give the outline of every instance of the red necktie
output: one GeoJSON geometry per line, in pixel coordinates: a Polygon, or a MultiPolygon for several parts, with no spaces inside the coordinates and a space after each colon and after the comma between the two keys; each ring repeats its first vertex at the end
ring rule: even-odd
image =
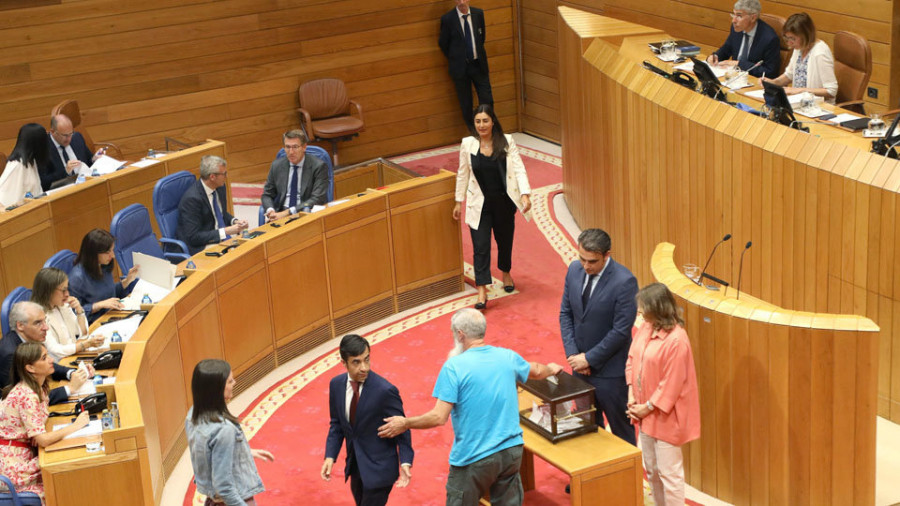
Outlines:
{"type": "Polygon", "coordinates": [[[349,420],[351,425],[355,424],[355,418],[357,406],[359,398],[359,382],[353,381],[351,380],[350,382],[353,389],[353,394],[350,405],[349,412],[349,420]]]}

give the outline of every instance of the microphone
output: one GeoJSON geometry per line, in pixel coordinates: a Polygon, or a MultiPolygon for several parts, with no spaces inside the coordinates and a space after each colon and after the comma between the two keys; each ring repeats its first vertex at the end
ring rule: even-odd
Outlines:
{"type": "Polygon", "coordinates": [[[732,235],[729,233],[724,236],[714,247],[711,252],[697,282],[698,285],[702,286],[702,280],[705,274],[709,264],[716,250],[722,243],[727,241],[731,239],[732,235]]]}
{"type": "Polygon", "coordinates": [[[752,245],[752,241],[747,241],[745,248],[742,252],[740,258],[739,270],[739,274],[737,286],[737,298],[739,301],[740,293],[741,282],[742,272],[742,268],[744,255],[748,249],[749,250],[752,245]]]}

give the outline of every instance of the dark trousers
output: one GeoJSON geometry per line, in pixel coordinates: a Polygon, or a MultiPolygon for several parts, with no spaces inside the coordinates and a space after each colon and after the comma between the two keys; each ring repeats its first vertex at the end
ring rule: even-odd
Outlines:
{"type": "Polygon", "coordinates": [[[351,491],[355,501],[356,506],[385,506],[393,486],[381,488],[369,489],[363,488],[363,482],[359,474],[358,466],[355,463],[355,457],[351,463],[350,472],[350,477],[351,491]]]}
{"type": "Polygon", "coordinates": [[[477,505],[482,497],[489,491],[492,506],[519,506],[523,504],[524,492],[519,472],[523,453],[523,446],[519,445],[499,451],[471,464],[462,467],[450,466],[446,487],[446,506],[470,506],[477,505]]]}
{"type": "Polygon", "coordinates": [[[490,269],[491,251],[491,237],[492,231],[498,249],[497,260],[497,268],[503,272],[509,272],[511,268],[511,261],[515,222],[516,206],[506,194],[501,196],[491,197],[486,196],[483,204],[479,226],[478,230],[470,228],[474,254],[473,265],[475,273],[475,281],[477,286],[490,285],[492,281],[490,269]]]}
{"type": "Polygon", "coordinates": [[[582,375],[574,372],[575,376],[588,382],[595,387],[596,419],[599,425],[603,424],[602,416],[605,415],[613,434],[631,444],[636,446],[636,434],[635,427],[630,423],[626,414],[627,404],[627,385],[624,377],[605,378],[582,375]]]}
{"type": "Polygon", "coordinates": [[[466,73],[461,77],[453,78],[456,89],[464,123],[470,131],[474,132],[474,108],[472,94],[472,86],[474,85],[478,98],[480,104],[488,104],[493,105],[492,91],[488,73],[484,72],[478,63],[469,61],[466,65],[466,73]]]}

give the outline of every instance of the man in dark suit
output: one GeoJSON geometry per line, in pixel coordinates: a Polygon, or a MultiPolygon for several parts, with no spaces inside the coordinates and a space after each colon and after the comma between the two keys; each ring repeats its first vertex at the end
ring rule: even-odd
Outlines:
{"type": "Polygon", "coordinates": [[[327,203],[327,192],[329,184],[329,178],[327,166],[315,156],[306,157],[305,152],[308,140],[305,134],[300,130],[292,130],[284,134],[283,139],[286,156],[272,162],[261,199],[266,216],[270,222],[301,210],[306,210],[314,205],[323,205],[327,203]]]}
{"type": "Polygon", "coordinates": [[[442,16],[439,40],[439,46],[448,61],[449,73],[455,84],[464,124],[474,135],[472,89],[474,85],[480,104],[493,104],[487,57],[484,49],[485,35],[485,20],[483,10],[469,6],[469,0],[455,0],[456,7],[442,16]]]}
{"type": "Polygon", "coordinates": [[[233,217],[227,210],[225,185],[227,176],[226,161],[219,156],[207,155],[202,158],[200,168],[200,178],[183,195],[179,204],[178,225],[176,233],[177,238],[186,243],[191,255],[203,250],[206,245],[221,242],[231,235],[235,235],[248,228],[248,222],[233,217]]]}
{"type": "MultiPolygon", "coordinates": [[[[9,313],[10,330],[0,341],[0,385],[5,386],[10,382],[11,368],[15,352],[19,345],[27,341],[32,341],[41,343],[45,342],[48,326],[45,314],[40,305],[33,302],[25,301],[14,304],[9,313]]],[[[55,381],[69,380],[69,385],[55,388],[50,391],[49,400],[50,405],[66,402],[71,391],[77,391],[88,378],[84,372],[54,363],[54,372],[51,377],[55,381]]],[[[89,373],[93,375],[93,368],[88,366],[89,373]]]]}
{"type": "Polygon", "coordinates": [[[736,60],[743,71],[749,69],[762,60],[761,65],[753,69],[748,73],[756,77],[764,75],[774,78],[780,75],[781,58],[779,37],[772,27],[758,18],[761,8],[759,0],[737,0],[731,13],[732,23],[729,35],[722,47],[713,53],[706,59],[709,64],[717,64],[722,61],[736,60]]]}
{"type": "Polygon", "coordinates": [[[61,114],[52,117],[48,139],[49,164],[46,170],[39,171],[43,191],[49,190],[53,182],[67,177],[76,174],[81,164],[91,166],[94,160],[106,152],[102,149],[93,155],[88,147],[82,135],[74,130],[70,119],[66,116],[61,114]]]}
{"type": "Polygon", "coordinates": [[[343,441],[346,441],[347,453],[344,475],[346,480],[350,479],[352,493],[357,506],[380,506],[385,504],[395,482],[398,487],[405,487],[409,483],[414,452],[411,445],[411,437],[408,431],[393,438],[380,438],[377,433],[385,418],[404,415],[402,402],[397,388],[380,376],[370,371],[370,347],[365,338],[351,334],[343,337],[340,346],[341,359],[348,372],[331,379],[329,391],[330,423],[326,444],[326,453],[320,476],[326,481],[330,480],[333,464],[339,454],[343,441]]]}
{"type": "Polygon", "coordinates": [[[587,229],[580,234],[578,240],[579,259],[570,264],[566,277],[559,318],[562,338],[567,359],[575,374],[594,386],[598,420],[605,415],[613,433],[631,444],[636,444],[635,430],[626,416],[627,390],[625,379],[625,366],[631,342],[631,330],[635,321],[637,310],[635,297],[638,290],[637,280],[629,270],[611,258],[611,239],[605,231],[598,229],[587,229]]]}

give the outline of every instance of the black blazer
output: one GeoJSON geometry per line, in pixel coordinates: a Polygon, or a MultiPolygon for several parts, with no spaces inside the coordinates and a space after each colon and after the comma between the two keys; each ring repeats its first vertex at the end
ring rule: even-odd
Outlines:
{"type": "Polygon", "coordinates": [[[397,388],[381,376],[370,372],[363,386],[357,406],[355,424],[351,425],[346,415],[346,396],[347,372],[332,378],[329,387],[330,424],[326,442],[325,457],[337,460],[343,442],[346,441],[347,455],[344,472],[346,481],[351,476],[351,461],[355,458],[364,489],[391,487],[399,476],[399,464],[404,463],[413,464],[414,453],[409,430],[394,438],[388,439],[378,437],[378,427],[384,424],[384,419],[393,416],[404,416],[402,402],[397,388]]]}
{"type": "MultiPolygon", "coordinates": [[[[449,74],[454,78],[464,77],[466,73],[466,53],[464,33],[456,8],[441,16],[441,23],[439,41],[439,45],[449,64],[449,74]]],[[[485,35],[486,34],[484,12],[480,8],[469,7],[474,34],[477,61],[482,71],[488,74],[487,56],[484,49],[485,35]]]]}
{"type": "MultiPolygon", "coordinates": [[[[61,154],[59,148],[58,150],[48,132],[47,143],[48,141],[48,153],[49,161],[46,170],[39,171],[42,189],[45,191],[49,190],[52,183],[69,176],[65,169],[65,165],[62,160],[61,154]]],[[[87,146],[82,135],[78,132],[74,132],[70,144],[78,160],[84,163],[88,166],[92,165],[93,154],[87,146]]]]}
{"type": "MultiPolygon", "coordinates": [[[[9,382],[11,377],[11,369],[15,352],[17,348],[22,341],[15,330],[10,330],[0,341],[0,385],[6,386],[9,382]]],[[[64,387],[58,387],[51,390],[49,394],[49,402],[51,405],[65,402],[69,399],[64,387]]],[[[65,367],[54,362],[54,372],[51,377],[54,381],[62,381],[67,380],[68,371],[72,368],[65,367]]]]}
{"type": "MultiPolygon", "coordinates": [[[[738,62],[739,68],[746,70],[762,60],[762,64],[748,73],[759,78],[763,73],[773,79],[780,75],[781,58],[779,37],[772,27],[759,19],[756,34],[748,53],[748,58],[738,62]]],[[[729,35],[722,47],[715,52],[720,61],[731,59],[737,60],[743,39],[743,32],[736,32],[732,25],[729,35]]]]}
{"type": "MultiPolygon", "coordinates": [[[[323,205],[327,203],[327,192],[329,185],[328,169],[324,162],[312,155],[306,154],[304,159],[302,167],[298,201],[296,208],[299,212],[302,207],[310,207],[314,205],[323,205]]],[[[279,212],[285,209],[284,202],[288,192],[288,179],[290,168],[290,162],[285,156],[272,161],[261,199],[262,206],[264,210],[272,208],[279,212]]]]}
{"type": "MultiPolygon", "coordinates": [[[[220,242],[220,238],[216,220],[206,195],[206,191],[201,180],[197,180],[183,195],[179,204],[178,224],[176,232],[176,238],[186,243],[191,255],[203,250],[206,245],[220,242]]],[[[232,225],[233,216],[227,212],[226,199],[226,189],[223,185],[216,190],[219,203],[222,207],[223,217],[226,226],[232,225]]]]}

